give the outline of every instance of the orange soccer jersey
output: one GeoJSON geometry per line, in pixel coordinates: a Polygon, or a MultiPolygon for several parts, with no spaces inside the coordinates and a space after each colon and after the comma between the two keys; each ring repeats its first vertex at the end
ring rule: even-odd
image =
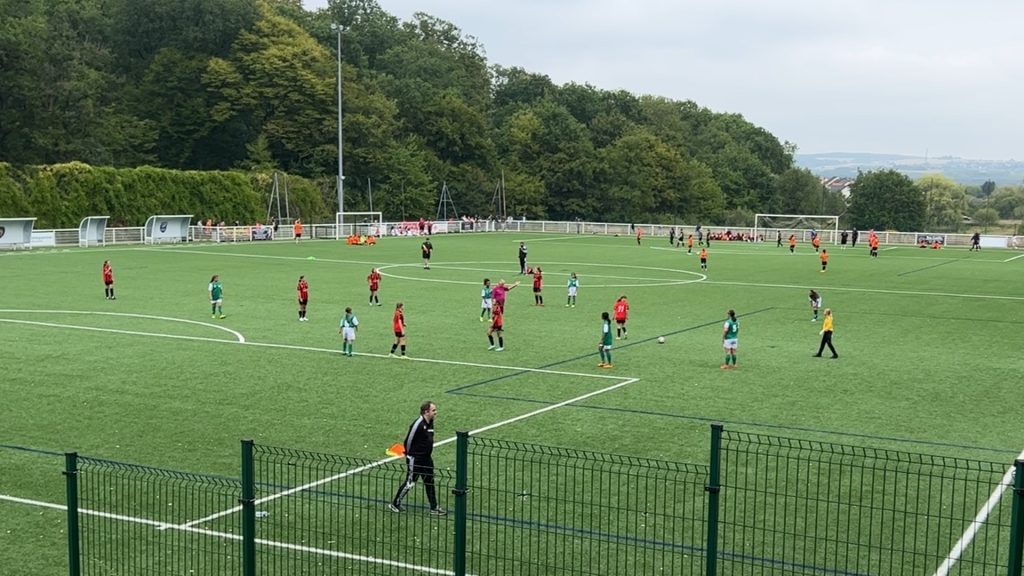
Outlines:
{"type": "Polygon", "coordinates": [[[827,263],[829,256],[827,252],[824,251],[819,254],[819,257],[822,263],[827,263]]]}

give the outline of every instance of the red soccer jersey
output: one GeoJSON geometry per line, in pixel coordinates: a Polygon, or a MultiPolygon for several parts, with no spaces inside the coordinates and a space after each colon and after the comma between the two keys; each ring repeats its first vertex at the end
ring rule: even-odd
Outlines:
{"type": "Polygon", "coordinates": [[[112,267],[108,264],[104,264],[102,272],[104,282],[113,282],[113,276],[112,267]]]}
{"type": "Polygon", "coordinates": [[[542,285],[542,274],[538,272],[534,274],[533,281],[533,289],[537,290],[541,289],[542,285]]]}
{"type": "Polygon", "coordinates": [[[498,330],[503,328],[503,317],[502,310],[500,306],[496,306],[492,308],[492,329],[498,330]]]}
{"type": "Polygon", "coordinates": [[[621,299],[615,302],[614,308],[614,312],[616,320],[627,320],[629,307],[627,300],[621,299]]]}
{"type": "Polygon", "coordinates": [[[394,314],[393,319],[393,330],[398,333],[404,332],[404,314],[401,309],[397,309],[394,314]]]}
{"type": "Polygon", "coordinates": [[[376,272],[372,272],[367,278],[369,285],[371,291],[377,291],[379,287],[379,283],[381,279],[381,275],[376,272]]]}
{"type": "Polygon", "coordinates": [[[308,282],[304,279],[298,282],[297,286],[298,296],[300,300],[308,300],[308,282]]]}

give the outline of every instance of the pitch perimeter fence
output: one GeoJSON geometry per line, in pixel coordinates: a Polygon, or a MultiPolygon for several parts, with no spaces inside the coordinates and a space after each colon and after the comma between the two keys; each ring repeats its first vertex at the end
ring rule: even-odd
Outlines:
{"type": "Polygon", "coordinates": [[[70,575],[162,574],[321,575],[335,574],[684,575],[1021,575],[1024,534],[1024,459],[1008,464],[893,451],[731,431],[712,425],[707,464],[679,463],[458,435],[455,468],[435,470],[438,498],[451,511],[445,518],[430,514],[420,486],[411,491],[403,512],[392,512],[387,505],[407,474],[403,460],[373,461],[242,442],[241,479],[184,473],[66,454],[66,470],[70,575]]]}

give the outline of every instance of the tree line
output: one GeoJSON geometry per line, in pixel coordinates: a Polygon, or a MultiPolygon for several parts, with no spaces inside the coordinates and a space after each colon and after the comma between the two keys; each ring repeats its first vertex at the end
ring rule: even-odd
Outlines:
{"type": "MultiPolygon", "coordinates": [[[[598,89],[588,84],[555,84],[549,77],[519,68],[488,64],[483,45],[451,23],[420,12],[404,22],[383,10],[375,0],[337,0],[324,10],[306,11],[299,0],[0,0],[0,161],[12,165],[25,207],[36,208],[35,189],[23,185],[43,166],[73,163],[128,170],[144,167],[184,171],[244,171],[253,190],[274,170],[294,175],[314,188],[321,199],[309,202],[304,217],[332,220],[337,167],[336,48],[335,22],[342,27],[343,140],[346,211],[368,210],[372,187],[373,207],[392,219],[434,215],[441,185],[446,182],[459,212],[483,216],[499,214],[494,192],[499,179],[505,183],[508,215],[536,218],[750,225],[754,212],[842,214],[848,202],[822,187],[817,177],[792,163],[796,147],[733,113],[714,112],[693,102],[598,89]]],[[[112,215],[133,225],[138,210],[112,215]]],[[[862,209],[855,200],[850,214],[862,209]]]]}

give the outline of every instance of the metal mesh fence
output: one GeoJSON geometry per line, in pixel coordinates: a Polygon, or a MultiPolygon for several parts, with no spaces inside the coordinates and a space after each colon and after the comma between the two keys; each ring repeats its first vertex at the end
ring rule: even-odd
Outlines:
{"type": "Polygon", "coordinates": [[[467,573],[482,574],[701,574],[703,570],[705,511],[704,485],[707,474],[706,467],[478,438],[469,439],[467,573]]]}
{"type": "Polygon", "coordinates": [[[241,551],[237,517],[222,517],[201,527],[188,526],[191,521],[236,506],[240,488],[237,480],[174,471],[83,457],[78,457],[78,479],[79,529],[82,574],[111,576],[187,574],[240,574],[241,551]]]}
{"type": "Polygon", "coordinates": [[[387,507],[407,475],[404,460],[366,460],[242,442],[242,481],[67,455],[68,528],[71,575],[224,574],[261,575],[408,574],[623,575],[998,575],[1021,576],[1024,533],[1024,460],[1013,465],[885,450],[723,430],[714,425],[709,465],[687,464],[458,435],[455,471],[434,470],[438,502],[453,512],[447,516],[430,515],[421,486],[413,487],[401,513],[387,507]]]}
{"type": "MultiPolygon", "coordinates": [[[[301,575],[326,574],[372,574],[451,573],[452,554],[452,518],[430,516],[420,485],[410,492],[402,513],[392,512],[387,505],[406,476],[404,460],[382,462],[257,445],[255,449],[255,465],[257,521],[257,563],[260,574],[301,575]]],[[[452,477],[447,471],[437,470],[435,474],[436,490],[441,501],[451,491],[452,477]]]]}
{"type": "MultiPolygon", "coordinates": [[[[724,574],[934,574],[956,548],[958,540],[969,530],[992,496],[1003,491],[1007,465],[727,431],[723,433],[719,563],[724,574]]],[[[955,574],[997,574],[1005,570],[1010,498],[1002,498],[974,527],[972,539],[955,560],[955,574]]]]}

